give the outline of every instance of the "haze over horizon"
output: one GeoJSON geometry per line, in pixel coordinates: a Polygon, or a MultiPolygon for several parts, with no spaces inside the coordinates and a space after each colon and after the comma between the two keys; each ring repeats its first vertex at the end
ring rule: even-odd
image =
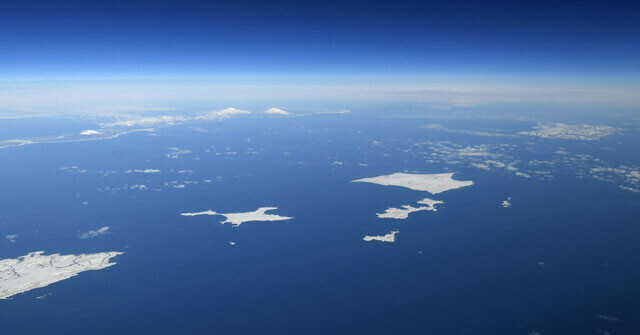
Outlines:
{"type": "Polygon", "coordinates": [[[400,93],[412,92],[408,101],[430,100],[423,92],[474,93],[504,96],[496,100],[559,101],[637,105],[640,68],[640,30],[636,15],[640,7],[637,2],[536,2],[398,1],[383,4],[357,1],[329,4],[318,1],[277,1],[273,2],[241,1],[218,3],[203,1],[10,1],[0,4],[0,43],[4,46],[0,58],[0,108],[16,109],[18,105],[29,105],[43,95],[58,94],[62,101],[73,95],[96,96],[97,100],[122,99],[122,82],[126,83],[125,94],[148,95],[150,90],[161,92],[153,99],[171,95],[204,96],[214,91],[214,95],[227,96],[244,92],[245,99],[265,91],[273,96],[282,91],[294,91],[293,97],[311,93],[316,97],[338,98],[345,96],[380,97],[382,92],[400,93]],[[239,88],[234,92],[226,92],[220,86],[239,88]]]}

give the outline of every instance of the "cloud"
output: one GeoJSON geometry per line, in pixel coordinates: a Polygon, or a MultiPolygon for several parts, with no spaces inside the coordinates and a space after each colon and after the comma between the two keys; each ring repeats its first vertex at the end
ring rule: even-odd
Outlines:
{"type": "Polygon", "coordinates": [[[451,102],[452,106],[460,108],[469,108],[476,107],[476,104],[473,103],[471,99],[453,99],[451,102]]]}
{"type": "Polygon", "coordinates": [[[191,154],[192,152],[191,150],[185,149],[181,149],[177,147],[172,147],[168,148],[170,151],[170,152],[164,155],[168,158],[175,159],[179,159],[182,155],[191,154]]]}
{"type": "Polygon", "coordinates": [[[188,121],[188,118],[181,116],[160,116],[156,117],[139,117],[132,119],[101,124],[102,127],[124,127],[145,126],[170,125],[183,122],[188,121]]]}
{"type": "Polygon", "coordinates": [[[249,114],[251,112],[230,107],[222,110],[212,111],[195,117],[179,115],[168,115],[152,117],[136,117],[124,120],[113,122],[103,123],[100,125],[104,128],[117,127],[125,127],[144,126],[148,127],[169,126],[188,122],[207,121],[226,119],[234,115],[245,114],[249,114]]]}
{"type": "Polygon", "coordinates": [[[162,171],[158,169],[137,169],[135,170],[128,170],[124,172],[127,173],[143,173],[148,174],[155,173],[159,173],[162,171]]]}
{"type": "Polygon", "coordinates": [[[110,229],[110,227],[106,226],[103,227],[96,230],[91,230],[85,233],[79,235],[80,240],[81,239],[85,239],[94,238],[108,233],[110,229]]]}
{"type": "Polygon", "coordinates": [[[80,135],[88,136],[93,135],[98,135],[102,134],[101,132],[94,130],[85,130],[80,133],[80,135]]]}
{"type": "Polygon", "coordinates": [[[176,172],[179,174],[192,173],[195,171],[191,170],[180,170],[176,172]]]}
{"type": "Polygon", "coordinates": [[[601,315],[597,315],[597,317],[603,320],[605,320],[611,322],[617,322],[620,320],[616,317],[607,315],[599,314],[601,315]]]}
{"type": "Polygon", "coordinates": [[[8,234],[10,235],[6,235],[5,238],[6,241],[11,243],[15,243],[18,236],[17,234],[8,234]]]}

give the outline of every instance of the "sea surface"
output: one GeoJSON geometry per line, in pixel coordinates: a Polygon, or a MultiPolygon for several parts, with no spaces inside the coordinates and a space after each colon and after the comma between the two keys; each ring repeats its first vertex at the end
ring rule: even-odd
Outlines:
{"type": "MultiPolygon", "coordinates": [[[[16,242],[0,241],[0,259],[15,258],[34,251],[69,254],[121,251],[126,253],[111,259],[118,264],[103,270],[82,272],[78,276],[0,301],[1,334],[227,334],[231,333],[366,334],[597,334],[600,329],[614,334],[640,334],[640,194],[622,190],[617,183],[591,178],[589,172],[599,161],[563,164],[554,152],[560,150],[592,157],[612,166],[640,164],[638,127],[595,141],[473,135],[429,128],[433,123],[450,130],[516,134],[537,125],[531,120],[439,120],[410,117],[372,117],[363,112],[292,117],[237,118],[200,124],[180,124],[103,140],[62,143],[40,143],[0,149],[0,237],[16,233],[16,242]],[[474,185],[434,195],[398,187],[350,182],[395,172],[432,173],[455,172],[454,180],[474,180],[474,185]],[[484,146],[495,155],[486,159],[514,161],[521,172],[531,160],[556,161],[553,169],[543,162],[537,170],[550,172],[545,178],[521,177],[505,169],[484,170],[473,166],[466,156],[431,159],[436,145],[484,146]],[[183,217],[180,213],[212,210],[224,213],[245,212],[268,206],[279,207],[271,213],[295,218],[287,221],[243,223],[239,228],[221,224],[222,216],[183,217]],[[412,213],[407,220],[380,219],[375,216],[389,207],[412,205],[425,198],[445,201],[437,210],[412,213]],[[364,235],[382,235],[398,230],[395,243],[363,242],[364,235]],[[77,237],[82,233],[108,225],[110,233],[88,239],[77,237]],[[158,173],[125,172],[138,169],[159,169],[158,173]],[[510,197],[513,206],[505,209],[499,204],[510,197]]],[[[1,139],[27,138],[93,129],[90,120],[0,121],[1,139]]]]}

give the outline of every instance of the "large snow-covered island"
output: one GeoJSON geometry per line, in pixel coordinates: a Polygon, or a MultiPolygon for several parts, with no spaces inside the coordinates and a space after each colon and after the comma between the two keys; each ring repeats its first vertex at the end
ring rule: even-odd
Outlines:
{"type": "Polygon", "coordinates": [[[395,173],[390,175],[386,175],[370,178],[365,178],[352,181],[355,182],[361,182],[372,183],[387,186],[400,186],[419,191],[426,191],[433,194],[441,193],[453,189],[461,188],[472,185],[474,181],[459,181],[452,178],[454,173],[426,174],[417,174],[395,173]]]}
{"type": "Polygon", "coordinates": [[[53,255],[43,255],[44,252],[39,251],[27,254],[16,259],[6,259],[0,260],[0,299],[6,299],[17,294],[38,288],[45,287],[51,284],[76,276],[78,273],[90,270],[100,270],[116,264],[109,262],[111,258],[123,254],[123,252],[107,252],[91,254],[69,255],[51,254],[53,255]]]}
{"type": "Polygon", "coordinates": [[[293,219],[293,217],[289,217],[281,216],[273,214],[267,214],[264,212],[279,209],[276,207],[262,207],[252,212],[230,213],[218,213],[212,210],[202,211],[204,212],[188,213],[181,213],[182,216],[214,215],[226,216],[226,220],[221,222],[221,224],[227,223],[231,223],[234,228],[240,225],[245,222],[258,221],[277,221],[293,219]]]}

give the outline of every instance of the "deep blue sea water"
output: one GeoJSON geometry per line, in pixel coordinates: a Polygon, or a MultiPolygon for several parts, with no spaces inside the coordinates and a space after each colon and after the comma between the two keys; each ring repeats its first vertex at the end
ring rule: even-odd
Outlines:
{"type": "MultiPolygon", "coordinates": [[[[516,143],[511,155],[539,159],[560,147],[616,162],[640,163],[634,144],[640,139],[633,133],[592,142],[530,138],[483,137],[424,129],[424,124],[437,123],[452,129],[495,128],[513,132],[531,127],[528,121],[502,121],[418,120],[410,118],[375,118],[357,114],[285,118],[234,119],[194,126],[184,125],[162,128],[153,133],[132,133],[112,140],[30,145],[0,149],[0,235],[19,234],[15,243],[0,242],[0,258],[15,258],[36,250],[65,254],[124,251],[107,270],[83,272],[76,277],[0,301],[1,334],[143,334],[309,333],[504,334],[596,334],[601,329],[616,334],[640,333],[640,220],[640,195],[619,189],[615,184],[589,179],[578,179],[568,169],[558,168],[553,179],[520,178],[504,171],[487,171],[460,164],[424,161],[428,149],[415,143],[446,141],[463,145],[516,143]],[[475,185],[434,195],[402,188],[349,182],[356,179],[403,171],[426,173],[456,172],[455,180],[473,180],[475,185]],[[277,206],[276,214],[295,217],[291,221],[243,223],[239,228],[219,224],[221,216],[182,217],[179,213],[212,209],[222,213],[251,211],[264,206],[277,206]],[[379,220],[374,214],[428,197],[444,201],[437,212],[416,212],[404,220],[379,220]],[[364,235],[383,235],[392,230],[400,230],[395,243],[363,242],[364,235]],[[91,239],[79,239],[77,234],[109,225],[111,233],[91,239]],[[157,174],[123,173],[128,169],[161,169],[157,174]],[[191,151],[176,158],[168,158],[174,147],[191,151]],[[170,182],[199,181],[180,190],[170,182]],[[512,208],[501,208],[500,202],[511,196],[512,208]],[[606,321],[597,315],[615,316],[619,322],[606,321]],[[143,183],[148,190],[123,189],[143,183]],[[70,172],[59,168],[77,166],[70,172]],[[618,151],[601,149],[614,146],[618,151]]],[[[86,129],[68,123],[69,131],[86,129]]]]}

